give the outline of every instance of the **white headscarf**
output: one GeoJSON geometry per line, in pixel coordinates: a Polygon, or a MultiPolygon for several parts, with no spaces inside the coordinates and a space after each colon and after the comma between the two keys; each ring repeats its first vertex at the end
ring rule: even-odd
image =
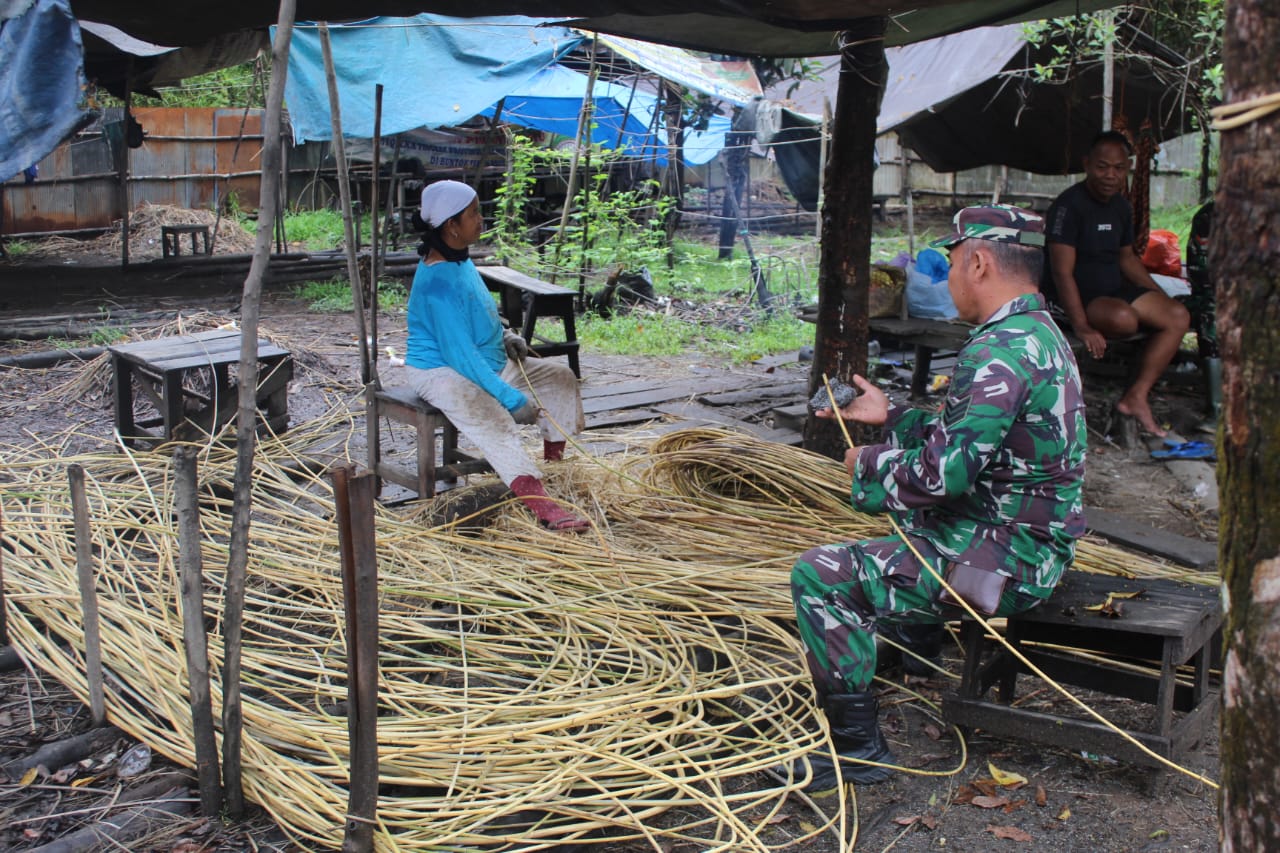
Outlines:
{"type": "Polygon", "coordinates": [[[450,179],[433,183],[424,188],[421,195],[420,217],[432,228],[437,228],[449,219],[466,209],[477,196],[476,192],[470,185],[450,179]]]}

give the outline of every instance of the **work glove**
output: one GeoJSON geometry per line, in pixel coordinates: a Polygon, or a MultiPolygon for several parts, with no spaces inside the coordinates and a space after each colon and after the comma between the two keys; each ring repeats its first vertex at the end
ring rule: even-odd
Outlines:
{"type": "Polygon", "coordinates": [[[514,361],[522,361],[530,354],[530,349],[526,341],[517,333],[507,328],[503,333],[503,343],[506,355],[510,359],[514,361]]]}
{"type": "Polygon", "coordinates": [[[534,424],[540,411],[539,407],[531,400],[526,398],[525,402],[517,409],[511,413],[514,420],[517,424],[534,424]]]}

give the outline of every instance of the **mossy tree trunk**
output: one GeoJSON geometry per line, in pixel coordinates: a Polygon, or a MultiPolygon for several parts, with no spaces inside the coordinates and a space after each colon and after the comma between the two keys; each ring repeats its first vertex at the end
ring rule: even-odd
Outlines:
{"type": "MultiPolygon", "coordinates": [[[[884,53],[885,18],[864,18],[860,28],[842,33],[842,61],[830,149],[823,177],[823,198],[815,353],[809,383],[810,396],[821,386],[823,375],[849,383],[854,373],[865,374],[867,361],[868,309],[876,122],[887,69],[884,53]]],[[[835,420],[820,420],[810,416],[805,424],[805,448],[842,460],[847,445],[835,420]]]]}
{"type": "MultiPolygon", "coordinates": [[[[1227,606],[1221,730],[1222,786],[1220,794],[1221,850],[1237,853],[1280,849],[1280,823],[1275,818],[1280,795],[1280,286],[1280,110],[1221,134],[1221,167],[1209,261],[1217,284],[1218,332],[1224,367],[1224,401],[1218,473],[1221,496],[1220,563],[1227,606]]],[[[1228,3],[1224,46],[1225,102],[1229,104],[1280,91],[1280,4],[1274,0],[1239,0],[1228,3]]]]}

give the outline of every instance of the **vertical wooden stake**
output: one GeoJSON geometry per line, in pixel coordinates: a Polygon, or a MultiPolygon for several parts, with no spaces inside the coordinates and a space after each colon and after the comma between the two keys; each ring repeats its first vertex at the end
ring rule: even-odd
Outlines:
{"type": "Polygon", "coordinates": [[[324,63],[331,113],[331,144],[336,163],[338,188],[344,223],[344,234],[348,272],[353,295],[353,303],[361,364],[361,384],[367,384],[372,380],[368,335],[365,325],[363,302],[364,294],[356,255],[357,237],[353,223],[350,187],[341,122],[340,104],[328,25],[320,21],[318,28],[324,63]]]}
{"type": "Polygon", "coordinates": [[[184,645],[186,653],[196,766],[202,812],[207,817],[218,816],[222,803],[220,772],[211,703],[210,674],[204,616],[201,540],[197,494],[196,450],[188,446],[180,446],[174,452],[175,504],[178,526],[179,560],[184,645]]]}
{"type": "Polygon", "coordinates": [[[252,480],[257,427],[258,331],[262,286],[270,259],[273,224],[278,214],[282,133],[283,94],[288,71],[288,57],[296,5],[295,0],[281,0],[272,54],[271,76],[264,117],[260,199],[253,257],[244,285],[241,306],[242,335],[238,377],[238,389],[236,465],[233,486],[232,517],[224,596],[223,713],[223,736],[222,755],[226,805],[229,816],[237,820],[244,812],[241,760],[243,718],[240,683],[243,619],[252,497],[252,480]]]}
{"type": "Polygon", "coordinates": [[[372,158],[372,179],[370,209],[371,215],[371,224],[369,302],[370,379],[377,383],[378,339],[378,296],[379,274],[379,228],[380,208],[379,201],[381,128],[383,84],[375,84],[375,111],[372,158]]]}
{"type": "Polygon", "coordinates": [[[377,566],[374,507],[377,486],[372,472],[353,477],[351,466],[341,466],[332,471],[342,563],[348,663],[348,691],[347,712],[350,754],[349,800],[343,847],[344,853],[368,853],[372,851],[378,788],[377,724],[378,632],[377,566]]]}
{"type": "Polygon", "coordinates": [[[101,656],[100,628],[95,585],[91,537],[85,485],[85,473],[83,467],[73,463],[68,470],[74,520],[77,572],[83,611],[83,627],[88,685],[92,718],[95,726],[102,726],[105,722],[105,708],[101,656]]]}

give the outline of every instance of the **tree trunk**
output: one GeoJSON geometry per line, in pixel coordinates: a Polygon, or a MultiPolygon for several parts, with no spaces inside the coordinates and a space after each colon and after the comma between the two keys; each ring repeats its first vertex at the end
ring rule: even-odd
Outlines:
{"type": "MultiPolygon", "coordinates": [[[[850,383],[853,373],[866,373],[871,230],[876,119],[887,71],[883,40],[886,23],[885,18],[866,18],[860,28],[842,33],[842,62],[829,156],[824,175],[818,306],[814,360],[809,381],[809,395],[822,386],[823,374],[850,383]]],[[[838,424],[832,420],[819,420],[811,416],[806,421],[804,447],[841,460],[846,446],[838,424]]]]}
{"type": "MultiPolygon", "coordinates": [[[[1221,850],[1230,851],[1280,850],[1280,824],[1275,819],[1275,805],[1280,799],[1280,669],[1280,499],[1280,443],[1276,427],[1280,413],[1280,110],[1221,133],[1221,182],[1216,197],[1215,221],[1210,248],[1210,268],[1217,284],[1218,334],[1224,369],[1224,399],[1218,473],[1221,498],[1219,546],[1226,612],[1221,736],[1222,786],[1220,794],[1221,850]]],[[[1228,105],[1280,91],[1280,8],[1274,0],[1236,0],[1227,4],[1224,45],[1225,101],[1228,105]]]]}

